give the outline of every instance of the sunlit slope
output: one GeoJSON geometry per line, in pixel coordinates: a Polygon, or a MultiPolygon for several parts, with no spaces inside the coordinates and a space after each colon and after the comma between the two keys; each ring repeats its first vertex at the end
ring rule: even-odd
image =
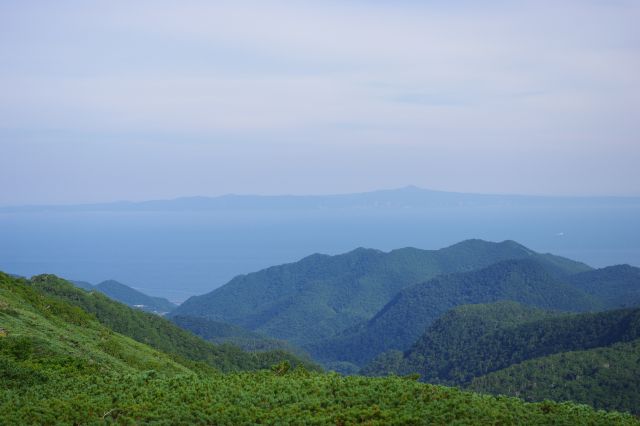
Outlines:
{"type": "Polygon", "coordinates": [[[2,378],[5,385],[11,387],[21,387],[34,383],[45,383],[50,380],[57,380],[62,376],[80,374],[101,374],[112,371],[131,373],[143,370],[154,370],[171,375],[190,372],[191,362],[159,351],[113,331],[96,320],[94,316],[75,306],[42,293],[22,279],[14,279],[0,272],[0,352],[2,356],[2,378]]]}
{"type": "Polygon", "coordinates": [[[304,362],[308,368],[317,368],[309,362],[302,361],[295,356],[285,351],[268,351],[257,353],[248,353],[235,346],[229,345],[214,345],[177,326],[168,320],[158,316],[128,307],[97,292],[86,292],[53,275],[41,275],[23,283],[48,297],[63,303],[69,303],[90,314],[109,329],[169,354],[195,361],[200,361],[222,371],[250,370],[264,368],[286,359],[294,365],[304,362]]]}

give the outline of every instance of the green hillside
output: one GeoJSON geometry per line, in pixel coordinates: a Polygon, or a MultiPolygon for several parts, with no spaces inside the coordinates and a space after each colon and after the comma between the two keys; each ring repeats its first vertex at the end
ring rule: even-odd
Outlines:
{"type": "Polygon", "coordinates": [[[541,401],[547,399],[559,401],[575,401],[588,404],[599,409],[628,411],[638,415],[640,410],[640,338],[630,342],[615,344],[611,346],[581,351],[566,352],[529,360],[474,379],[467,388],[478,391],[496,394],[517,396],[529,401],[541,401]]]}
{"type": "MultiPolygon", "coordinates": [[[[640,338],[640,309],[631,309],[579,314],[568,314],[548,313],[528,308],[512,303],[463,306],[449,312],[433,323],[409,350],[403,355],[398,372],[403,374],[419,373],[424,381],[456,385],[468,383],[471,379],[530,359],[557,353],[607,346],[640,338]]],[[[376,374],[385,373],[384,364],[379,360],[363,369],[363,373],[376,374]]],[[[396,373],[395,369],[386,372],[396,373]]]]}
{"type": "Polygon", "coordinates": [[[276,362],[287,360],[294,365],[304,364],[309,368],[316,369],[315,365],[299,359],[290,353],[282,351],[272,351],[248,353],[235,346],[229,345],[213,345],[157,315],[130,308],[96,292],[86,292],[53,275],[39,275],[23,283],[58,301],[69,303],[78,307],[92,315],[102,324],[110,329],[161,351],[191,360],[203,362],[222,371],[253,370],[267,367],[276,362]]]}
{"type": "Polygon", "coordinates": [[[284,340],[270,338],[255,332],[250,331],[236,325],[210,320],[203,318],[179,316],[171,317],[172,322],[182,328],[206,340],[216,344],[231,344],[244,350],[252,352],[259,351],[282,350],[296,355],[301,358],[310,360],[310,356],[301,349],[294,346],[284,340]]]}
{"type": "Polygon", "coordinates": [[[634,267],[627,265],[618,265],[580,273],[568,277],[568,281],[577,288],[600,299],[610,309],[639,306],[640,304],[640,268],[634,267]]]}
{"type": "Polygon", "coordinates": [[[377,357],[360,372],[366,375],[395,375],[419,374],[424,382],[452,385],[469,385],[471,389],[494,393],[525,397],[530,400],[572,400],[593,405],[598,408],[638,411],[636,407],[640,407],[640,384],[637,379],[640,366],[640,309],[629,309],[580,314],[553,313],[532,309],[510,302],[492,304],[462,306],[450,311],[434,322],[407,352],[389,351],[377,357]]]}
{"type": "Polygon", "coordinates": [[[117,370],[127,373],[151,369],[168,374],[187,373],[196,364],[184,358],[163,353],[116,332],[97,321],[94,316],[79,307],[45,294],[25,279],[16,279],[0,272],[0,360],[1,380],[7,388],[20,388],[57,379],[61,376],[79,374],[101,374],[108,371],[117,370]]]}
{"type": "Polygon", "coordinates": [[[339,336],[319,343],[304,346],[319,361],[346,361],[362,366],[380,353],[390,350],[407,350],[431,323],[451,308],[466,304],[489,303],[502,300],[509,300],[540,308],[573,311],[595,310],[602,307],[598,300],[563,282],[553,274],[549,273],[547,264],[535,256],[530,258],[502,261],[477,271],[445,275],[408,287],[400,292],[370,320],[344,332],[339,336]]]}
{"type": "MultiPolygon", "coordinates": [[[[0,273],[0,424],[139,424],[143,423],[166,424],[423,424],[598,424],[637,425],[638,420],[628,415],[595,411],[587,406],[547,402],[530,404],[517,399],[476,394],[395,377],[389,378],[343,377],[338,375],[309,372],[300,367],[290,371],[286,362],[264,371],[221,374],[204,364],[161,352],[111,330],[95,317],[107,313],[99,308],[91,313],[67,301],[79,295],[115,303],[100,294],[87,293],[51,276],[42,276],[33,282],[22,279],[15,279],[0,273]]],[[[148,319],[159,317],[128,309],[148,319]]]]}
{"type": "Polygon", "coordinates": [[[419,373],[422,381],[445,383],[447,376],[453,373],[452,366],[458,358],[475,346],[476,342],[483,337],[500,329],[562,314],[530,307],[509,300],[488,304],[474,304],[455,307],[437,319],[411,347],[406,353],[395,350],[390,350],[378,356],[360,370],[361,374],[372,376],[381,376],[391,374],[402,375],[419,373]]]}
{"type": "Polygon", "coordinates": [[[225,285],[203,296],[192,297],[174,311],[172,315],[199,317],[235,324],[276,338],[288,340],[294,344],[301,345],[329,338],[372,317],[390,301],[397,292],[410,285],[428,280],[440,274],[469,271],[487,266],[502,260],[534,257],[547,264],[556,273],[572,273],[590,270],[586,265],[548,255],[540,255],[512,241],[495,243],[478,240],[470,240],[439,250],[425,250],[406,248],[385,253],[381,251],[361,248],[338,256],[313,255],[294,263],[272,267],[252,274],[238,276],[225,285]]]}
{"type": "MultiPolygon", "coordinates": [[[[114,331],[104,325],[104,317],[116,303],[95,292],[87,293],[51,275],[42,276],[32,281],[12,278],[0,272],[0,424],[132,424],[147,423],[170,424],[356,424],[426,424],[601,424],[634,425],[640,422],[628,415],[595,411],[586,406],[551,403],[528,404],[516,399],[476,394],[395,377],[386,378],[342,377],[338,375],[309,372],[301,367],[289,370],[286,362],[264,371],[222,374],[204,364],[161,352],[114,331]],[[84,298],[99,300],[91,313],[83,309],[81,305],[93,306],[84,298]],[[76,306],[69,301],[79,299],[76,306]]],[[[135,317],[160,318],[124,307],[135,317]]]]}

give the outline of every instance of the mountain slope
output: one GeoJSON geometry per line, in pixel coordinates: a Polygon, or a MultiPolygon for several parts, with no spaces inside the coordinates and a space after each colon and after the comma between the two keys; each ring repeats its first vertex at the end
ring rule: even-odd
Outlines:
{"type": "MultiPolygon", "coordinates": [[[[406,248],[385,253],[381,251],[361,248],[345,254],[333,256],[315,254],[295,263],[272,267],[252,274],[238,276],[225,285],[203,296],[191,297],[171,314],[198,317],[231,323],[300,345],[327,338],[370,318],[388,302],[397,292],[414,283],[424,281],[444,273],[462,272],[484,267],[501,260],[534,257],[548,263],[555,258],[536,253],[512,241],[494,243],[477,240],[470,240],[439,250],[425,250],[406,248]]],[[[554,270],[569,273],[590,270],[586,265],[566,260],[564,263],[559,261],[554,270]]]]}
{"type": "Polygon", "coordinates": [[[379,356],[361,370],[361,374],[374,375],[396,374],[403,375],[419,373],[422,381],[466,387],[478,391],[524,397],[529,400],[553,399],[559,401],[571,400],[592,405],[597,408],[625,410],[640,413],[640,383],[637,379],[640,366],[640,308],[580,314],[570,314],[535,310],[509,301],[492,304],[461,306],[450,311],[434,322],[407,352],[389,351],[379,356]]]}
{"type": "MultiPolygon", "coordinates": [[[[295,423],[324,424],[455,423],[510,424],[595,424],[638,425],[637,419],[620,413],[597,412],[584,406],[551,403],[527,404],[515,398],[498,398],[396,378],[341,377],[334,374],[311,373],[298,368],[288,373],[284,363],[269,371],[220,374],[200,363],[196,363],[155,350],[107,328],[92,315],[63,299],[82,295],[116,303],[99,294],[83,292],[49,276],[30,281],[11,278],[0,272],[0,409],[0,424],[258,424],[295,423]]],[[[156,316],[128,309],[136,314],[162,320],[156,316]]]]}
{"type": "Polygon", "coordinates": [[[618,265],[580,273],[568,277],[568,281],[576,287],[587,293],[597,297],[604,302],[609,309],[631,307],[640,305],[640,268],[634,267],[627,265],[618,265]]]}
{"type": "Polygon", "coordinates": [[[550,399],[557,401],[572,401],[588,404],[598,409],[619,410],[640,414],[640,338],[630,342],[618,343],[611,346],[579,351],[566,352],[533,359],[473,379],[467,388],[475,391],[496,394],[517,396],[528,401],[539,401],[550,399]]]}
{"type": "Polygon", "coordinates": [[[0,272],[0,368],[0,383],[3,390],[27,387],[55,380],[59,377],[78,374],[89,374],[98,375],[114,370],[126,373],[148,370],[153,370],[170,375],[189,373],[195,364],[187,359],[166,354],[118,333],[100,323],[96,318],[79,307],[44,293],[25,279],[16,279],[0,272]]]}
{"type": "Polygon", "coordinates": [[[149,296],[122,283],[112,280],[103,281],[95,286],[88,282],[82,281],[69,280],[73,285],[87,291],[98,291],[119,302],[131,307],[162,315],[167,313],[175,309],[177,305],[164,298],[149,296]]]}
{"type": "Polygon", "coordinates": [[[250,352],[276,350],[282,350],[293,354],[305,360],[311,360],[310,356],[301,349],[294,346],[284,340],[270,338],[255,332],[252,332],[236,325],[200,318],[179,316],[175,316],[170,319],[173,323],[186,330],[206,340],[216,344],[223,344],[228,343],[250,352]]]}
{"type": "Polygon", "coordinates": [[[150,312],[161,314],[168,313],[178,306],[164,298],[149,296],[128,286],[113,280],[107,280],[95,285],[94,289],[106,295],[115,300],[125,304],[131,307],[135,307],[150,312]]]}
{"type": "MultiPolygon", "coordinates": [[[[471,379],[530,359],[568,351],[583,350],[625,342],[640,338],[640,309],[630,309],[578,314],[564,314],[535,311],[520,305],[488,304],[487,305],[465,306],[452,310],[434,322],[409,350],[404,354],[401,370],[402,374],[419,373],[428,382],[458,385],[468,383],[471,379]]],[[[376,372],[371,368],[367,368],[370,373],[376,372]]]]}
{"type": "Polygon", "coordinates": [[[70,283],[77,287],[87,291],[93,291],[94,287],[91,283],[84,281],[69,280],[70,283]]]}
{"type": "Polygon", "coordinates": [[[327,341],[304,346],[316,359],[323,361],[346,361],[359,365],[365,364],[377,355],[390,349],[405,350],[418,338],[431,323],[448,310],[456,306],[468,304],[489,303],[502,300],[509,300],[540,308],[573,311],[595,310],[601,308],[601,303],[560,280],[548,272],[547,265],[535,256],[524,259],[502,261],[477,271],[445,275],[409,287],[401,291],[370,320],[327,341]]]}
{"type": "Polygon", "coordinates": [[[501,301],[496,303],[463,305],[453,308],[434,321],[406,353],[395,350],[388,351],[378,356],[361,369],[361,374],[372,376],[392,374],[402,375],[419,373],[423,380],[431,382],[443,382],[447,376],[452,374],[452,365],[456,359],[461,357],[483,337],[499,329],[559,315],[561,313],[529,307],[512,301],[501,301]]]}
{"type": "Polygon", "coordinates": [[[47,296],[76,306],[95,317],[100,323],[114,331],[120,333],[163,352],[191,360],[203,362],[222,371],[253,370],[267,367],[285,359],[294,365],[303,364],[312,369],[318,367],[283,351],[271,351],[255,353],[249,353],[231,345],[214,345],[177,326],[168,320],[159,316],[128,307],[111,299],[101,293],[84,291],[53,275],[39,275],[25,282],[47,296]]]}

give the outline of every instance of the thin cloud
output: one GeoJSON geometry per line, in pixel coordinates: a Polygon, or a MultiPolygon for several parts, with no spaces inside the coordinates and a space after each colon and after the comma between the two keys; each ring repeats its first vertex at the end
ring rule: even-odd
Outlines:
{"type": "MultiPolygon", "coordinates": [[[[75,144],[115,147],[104,158],[146,159],[149,148],[168,158],[178,156],[165,145],[210,145],[212,168],[243,153],[269,162],[285,185],[320,187],[317,165],[331,163],[343,151],[358,158],[363,149],[375,149],[375,157],[363,162],[358,175],[377,183],[381,158],[396,158],[385,188],[396,180],[431,187],[443,160],[466,165],[446,188],[500,192],[533,192],[538,182],[535,171],[544,169],[549,182],[563,180],[562,192],[583,191],[587,184],[596,192],[638,192],[631,182],[640,180],[632,160],[640,161],[637,137],[640,132],[640,39],[637,29],[640,7],[637,2],[566,1],[402,2],[167,1],[43,2],[23,1],[0,4],[0,155],[14,161],[0,173],[3,180],[36,161],[23,154],[44,144],[63,146],[64,134],[75,144]],[[310,175],[298,177],[299,170],[284,161],[293,145],[314,153],[306,167],[310,175]],[[509,163],[531,172],[507,189],[509,163]],[[492,176],[477,177],[474,161],[492,166],[492,176]],[[575,154],[584,157],[569,174],[561,168],[575,154]],[[424,167],[413,163],[415,157],[423,158],[424,167]],[[549,162],[550,153],[564,162],[549,162]]],[[[8,201],[32,194],[36,198],[48,193],[47,185],[57,184],[43,175],[23,188],[3,188],[0,197],[8,201]]],[[[180,153],[184,171],[200,178],[214,175],[194,157],[203,152],[180,153]]],[[[259,174],[248,192],[281,192],[259,174]]],[[[334,169],[335,183],[354,178],[346,163],[334,169]]],[[[136,191],[143,194],[149,182],[131,171],[131,179],[140,183],[136,191]]],[[[227,169],[230,185],[245,179],[232,168],[227,169]]],[[[241,192],[244,184],[234,187],[215,186],[214,192],[241,192]]],[[[79,182],[73,197],[91,192],[79,182]]],[[[60,156],[61,165],[76,166],[67,156],[60,156]]],[[[194,179],[185,179],[184,193],[194,193],[187,187],[194,179]]],[[[282,192],[295,192],[297,188],[283,187],[282,192]]]]}

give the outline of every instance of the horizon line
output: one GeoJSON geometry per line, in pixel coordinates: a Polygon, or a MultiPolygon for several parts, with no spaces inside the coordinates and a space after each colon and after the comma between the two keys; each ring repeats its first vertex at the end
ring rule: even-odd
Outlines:
{"type": "Polygon", "coordinates": [[[215,195],[188,195],[164,198],[154,198],[134,200],[118,200],[89,202],[49,203],[11,204],[0,204],[0,209],[9,208],[30,208],[53,207],[82,207],[116,205],[131,205],[158,202],[168,202],[193,199],[217,199],[229,197],[278,198],[303,198],[326,197],[338,197],[388,192],[411,191],[470,196],[520,197],[558,199],[640,199],[640,195],[618,195],[602,194],[592,195],[542,194],[483,192],[452,191],[420,187],[416,185],[411,184],[398,187],[339,193],[334,192],[326,193],[278,193],[274,194],[242,193],[226,193],[215,195]]]}

